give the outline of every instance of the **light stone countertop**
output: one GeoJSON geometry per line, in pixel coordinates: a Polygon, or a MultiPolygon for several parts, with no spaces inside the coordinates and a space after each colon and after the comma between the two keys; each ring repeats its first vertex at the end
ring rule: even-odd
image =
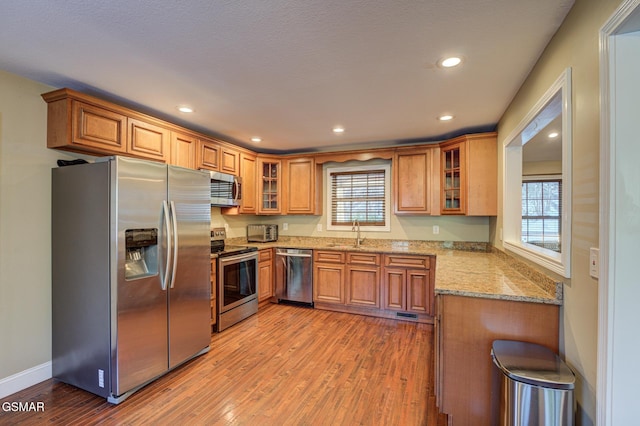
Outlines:
{"type": "Polygon", "coordinates": [[[521,262],[500,251],[486,252],[492,248],[486,243],[447,242],[429,241],[404,241],[373,239],[367,239],[358,249],[354,245],[354,239],[280,236],[278,242],[264,243],[247,242],[246,238],[227,239],[227,244],[256,246],[260,249],[277,247],[282,248],[303,248],[319,250],[357,251],[364,252],[425,255],[436,255],[435,293],[463,296],[562,305],[562,283],[556,283],[551,278],[533,270],[521,262]]]}

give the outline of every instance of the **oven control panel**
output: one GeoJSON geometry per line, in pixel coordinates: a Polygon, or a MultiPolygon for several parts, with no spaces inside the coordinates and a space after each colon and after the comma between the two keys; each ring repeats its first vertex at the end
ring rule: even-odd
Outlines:
{"type": "Polygon", "coordinates": [[[224,240],[226,237],[226,232],[224,227],[219,227],[221,228],[215,228],[211,229],[211,239],[212,241],[217,240],[224,240]]]}

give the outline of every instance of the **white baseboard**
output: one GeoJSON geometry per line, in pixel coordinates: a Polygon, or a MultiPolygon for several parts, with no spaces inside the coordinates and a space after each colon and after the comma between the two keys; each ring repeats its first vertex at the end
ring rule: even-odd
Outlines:
{"type": "Polygon", "coordinates": [[[0,399],[4,398],[12,394],[49,379],[52,377],[52,362],[50,361],[15,374],[6,378],[0,379],[0,399]]]}

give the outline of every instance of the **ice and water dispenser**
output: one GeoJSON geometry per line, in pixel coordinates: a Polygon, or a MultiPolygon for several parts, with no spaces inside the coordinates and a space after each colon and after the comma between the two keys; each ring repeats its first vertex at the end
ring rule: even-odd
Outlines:
{"type": "Polygon", "coordinates": [[[125,231],[125,245],[126,249],[125,270],[125,279],[130,280],[158,274],[158,228],[147,228],[145,229],[129,229],[125,231]]]}

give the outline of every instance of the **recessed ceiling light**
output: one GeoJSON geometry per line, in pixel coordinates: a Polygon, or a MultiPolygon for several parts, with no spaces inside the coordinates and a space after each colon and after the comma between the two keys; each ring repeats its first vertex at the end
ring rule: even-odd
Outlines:
{"type": "Polygon", "coordinates": [[[548,137],[551,138],[555,138],[559,136],[559,133],[557,132],[552,132],[548,134],[548,137]]]}
{"type": "Polygon", "coordinates": [[[340,126],[336,126],[333,128],[333,132],[336,134],[340,134],[344,133],[345,130],[344,127],[340,126]]]}
{"type": "Polygon", "coordinates": [[[194,109],[188,106],[184,105],[181,105],[176,108],[181,112],[186,113],[190,113],[194,112],[194,109]]]}
{"type": "Polygon", "coordinates": [[[251,141],[255,143],[259,143],[263,140],[259,137],[253,137],[252,136],[251,141]]]}
{"type": "Polygon", "coordinates": [[[449,57],[443,59],[439,61],[440,66],[445,68],[449,68],[457,66],[463,61],[460,57],[449,57]]]}
{"type": "Polygon", "coordinates": [[[453,119],[455,117],[452,115],[446,114],[438,117],[438,120],[443,121],[449,121],[453,119]]]}

